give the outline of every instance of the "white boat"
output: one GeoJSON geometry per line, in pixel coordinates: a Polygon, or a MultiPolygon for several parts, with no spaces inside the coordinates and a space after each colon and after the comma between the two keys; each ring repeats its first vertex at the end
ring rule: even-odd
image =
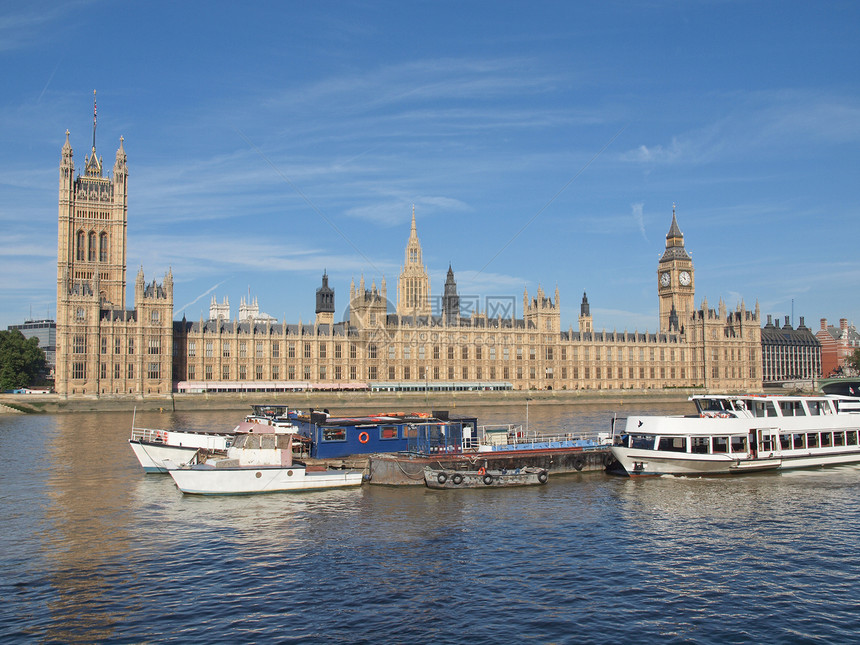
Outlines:
{"type": "Polygon", "coordinates": [[[198,452],[202,450],[214,453],[225,453],[236,435],[232,433],[220,433],[164,430],[133,427],[129,443],[140,464],[146,473],[166,473],[168,469],[177,465],[187,463],[197,457],[198,452]]]}
{"type": "Polygon", "coordinates": [[[187,494],[220,495],[280,492],[356,486],[362,485],[363,477],[362,471],[310,469],[301,463],[293,461],[293,452],[305,452],[307,439],[295,434],[277,432],[275,427],[258,425],[238,432],[224,459],[210,459],[201,464],[189,464],[168,469],[180,491],[187,494]]]}
{"type": "Polygon", "coordinates": [[[252,405],[252,412],[230,432],[184,431],[143,428],[135,428],[133,416],[131,436],[129,443],[140,464],[146,473],[166,473],[169,469],[195,461],[200,461],[210,455],[224,455],[238,432],[250,432],[255,426],[271,426],[275,432],[289,433],[295,431],[296,427],[288,416],[289,411],[286,405],[252,405]]]}
{"type": "Polygon", "coordinates": [[[632,416],[626,419],[626,428],[620,432],[614,423],[612,453],[627,475],[710,475],[825,466],[860,462],[860,405],[860,399],[834,396],[730,395],[697,395],[690,397],[698,412],[692,416],[632,416]]]}

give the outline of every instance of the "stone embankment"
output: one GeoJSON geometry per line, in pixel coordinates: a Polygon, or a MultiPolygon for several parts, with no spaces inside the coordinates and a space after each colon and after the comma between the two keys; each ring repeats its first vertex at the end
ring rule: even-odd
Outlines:
{"type": "Polygon", "coordinates": [[[662,390],[518,391],[486,392],[477,391],[424,393],[356,392],[219,393],[213,394],[175,394],[158,397],[111,396],[63,398],[55,394],[0,395],[0,413],[38,413],[99,412],[142,410],[185,411],[198,410],[245,410],[253,403],[280,403],[301,409],[317,408],[340,412],[351,411],[398,412],[468,409],[485,406],[569,405],[610,405],[614,407],[642,404],[685,402],[690,394],[701,393],[702,389],[667,389],[662,390]]]}

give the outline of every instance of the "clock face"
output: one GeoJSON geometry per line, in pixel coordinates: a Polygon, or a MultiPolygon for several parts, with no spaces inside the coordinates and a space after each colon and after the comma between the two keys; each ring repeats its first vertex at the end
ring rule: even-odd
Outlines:
{"type": "Polygon", "coordinates": [[[660,277],[660,281],[661,285],[665,287],[670,285],[670,274],[667,272],[663,272],[660,277]]]}
{"type": "Polygon", "coordinates": [[[679,276],[679,280],[682,285],[687,286],[689,285],[691,281],[691,277],[689,273],[685,271],[682,271],[679,276]]]}

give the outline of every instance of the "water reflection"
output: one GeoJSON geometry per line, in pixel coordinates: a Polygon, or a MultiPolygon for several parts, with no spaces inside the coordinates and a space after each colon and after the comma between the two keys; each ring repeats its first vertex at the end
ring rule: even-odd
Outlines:
{"type": "MultiPolygon", "coordinates": [[[[131,414],[83,414],[51,417],[0,418],[0,490],[5,522],[1,533],[0,640],[89,641],[341,640],[450,641],[528,638],[544,642],[636,640],[747,641],[850,640],[860,626],[853,601],[859,589],[851,558],[860,516],[860,467],[719,478],[626,479],[591,472],[552,478],[545,487],[434,492],[422,487],[382,487],[224,498],[182,496],[168,476],[143,474],[127,444],[131,414]]],[[[606,429],[613,409],[532,405],[528,421],[550,430],[606,429]]],[[[163,428],[232,428],[243,412],[139,414],[135,424],[163,428]]],[[[509,407],[468,410],[487,423],[525,421],[509,407]]]]}

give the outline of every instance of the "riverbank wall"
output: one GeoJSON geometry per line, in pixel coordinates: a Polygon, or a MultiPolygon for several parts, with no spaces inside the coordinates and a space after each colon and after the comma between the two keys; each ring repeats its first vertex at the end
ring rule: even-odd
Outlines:
{"type": "Polygon", "coordinates": [[[495,391],[419,392],[350,392],[338,391],[316,392],[175,394],[156,397],[109,396],[64,398],[54,394],[0,394],[0,413],[41,413],[110,412],[140,410],[163,411],[232,410],[246,411],[251,404],[278,403],[301,409],[327,409],[334,413],[365,411],[380,412],[402,412],[444,410],[456,412],[458,408],[469,409],[491,406],[496,407],[535,405],[594,405],[618,407],[644,404],[685,402],[691,394],[702,393],[701,389],[638,390],[542,391],[495,391]]]}

